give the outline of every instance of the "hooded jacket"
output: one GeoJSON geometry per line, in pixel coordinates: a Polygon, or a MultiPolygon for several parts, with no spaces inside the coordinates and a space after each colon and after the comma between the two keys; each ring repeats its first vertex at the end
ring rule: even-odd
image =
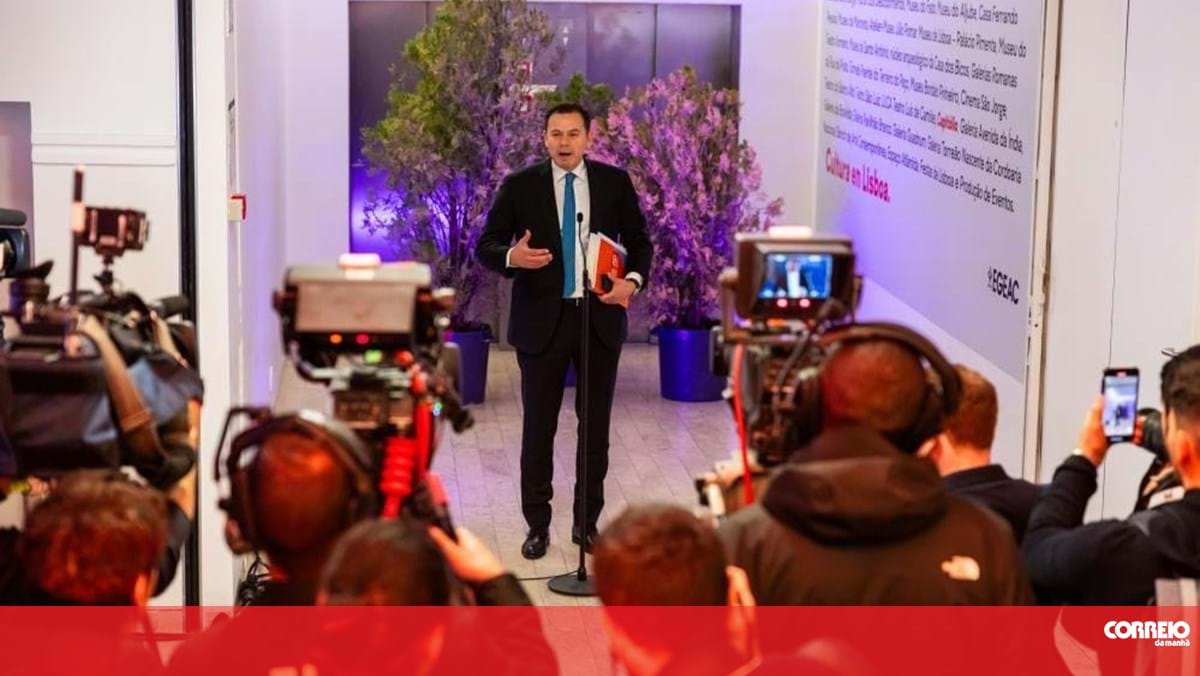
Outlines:
{"type": "Polygon", "coordinates": [[[776,472],[760,503],[738,511],[724,522],[719,531],[733,563],[746,570],[757,602],[766,605],[832,604],[1023,604],[1032,599],[1011,530],[998,516],[964,499],[948,495],[933,464],[900,452],[877,433],[864,428],[839,428],[823,433],[776,472]]]}
{"type": "Polygon", "coordinates": [[[1023,549],[1030,576],[1039,600],[1046,603],[1125,605],[1144,605],[1153,599],[1157,578],[1200,578],[1200,490],[1187,490],[1181,499],[1135,513],[1125,520],[1105,520],[1081,525],[1088,500],[1097,488],[1097,468],[1083,456],[1070,456],[1060,465],[1048,490],[1036,505],[1030,518],[1023,549]]]}

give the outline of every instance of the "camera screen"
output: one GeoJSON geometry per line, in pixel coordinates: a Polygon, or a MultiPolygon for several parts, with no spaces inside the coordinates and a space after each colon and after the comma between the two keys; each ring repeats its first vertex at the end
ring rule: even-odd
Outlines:
{"type": "Polygon", "coordinates": [[[793,253],[777,254],[773,253],[767,256],[765,275],[758,293],[758,299],[828,299],[831,293],[833,270],[833,256],[829,254],[815,254],[793,253]]]}
{"type": "Polygon", "coordinates": [[[1109,437],[1132,437],[1135,426],[1138,390],[1138,375],[1130,373],[1105,374],[1103,390],[1104,404],[1102,418],[1105,435],[1109,437]]]}
{"type": "Polygon", "coordinates": [[[302,333],[328,333],[332,332],[406,334],[412,330],[416,291],[413,287],[395,284],[324,281],[299,284],[296,319],[296,329],[302,333]]]}

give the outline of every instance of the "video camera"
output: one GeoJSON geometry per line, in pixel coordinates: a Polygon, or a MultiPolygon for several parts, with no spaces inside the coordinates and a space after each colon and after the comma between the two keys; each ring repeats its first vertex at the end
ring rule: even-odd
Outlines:
{"type": "Polygon", "coordinates": [[[29,248],[28,235],[24,227],[27,219],[26,214],[18,210],[0,208],[0,279],[6,278],[11,273],[26,266],[29,259],[29,248]]]}
{"type": "Polygon", "coordinates": [[[830,328],[855,316],[861,290],[861,277],[855,273],[855,255],[849,238],[813,235],[807,228],[776,228],[766,233],[739,234],[736,241],[736,268],[728,268],[720,275],[721,324],[713,329],[711,371],[731,379],[727,392],[743,446],[740,456],[695,479],[700,500],[718,516],[750,501],[754,490],[746,481],[764,481],[767,470],[785,461],[797,445],[794,422],[797,411],[797,382],[800,374],[819,367],[828,354],[821,337],[830,328]],[[742,493],[733,490],[742,479],[742,493]]]}
{"type": "MultiPolygon", "coordinates": [[[[333,418],[348,427],[370,447],[374,462],[370,476],[382,499],[382,516],[395,518],[404,507],[417,516],[448,525],[444,493],[435,475],[428,471],[438,444],[441,422],[446,420],[457,433],[470,428],[474,421],[457,396],[458,347],[441,339],[456,298],[452,289],[433,289],[430,267],[412,262],[381,264],[376,256],[345,255],[336,266],[293,266],[286,271],[282,290],[275,293],[273,303],[280,317],[284,350],[302,378],[328,386],[333,400],[333,418]]],[[[216,478],[235,475],[241,459],[224,454],[223,441],[217,459],[216,478]]],[[[252,415],[251,428],[240,434],[250,434],[284,415],[252,415]]],[[[223,440],[238,413],[236,409],[227,420],[223,440]]],[[[241,448],[236,438],[230,448],[241,448]]]]}
{"type": "Polygon", "coordinates": [[[10,270],[9,304],[2,315],[14,320],[16,330],[0,348],[0,475],[52,475],[82,467],[114,467],[130,464],[152,484],[162,487],[173,484],[194,466],[200,402],[204,386],[195,367],[196,349],[194,328],[187,322],[167,319],[187,309],[186,298],[174,297],[148,304],[132,291],[118,290],[111,264],[127,250],[141,250],[148,236],[148,222],[143,211],[85,206],[82,201],[83,170],[76,169],[72,217],[71,288],[67,295],[52,299],[48,278],[54,262],[10,270]],[[78,287],[78,256],[81,247],[91,247],[104,261],[103,271],[95,276],[101,290],[81,293],[78,287]]]}

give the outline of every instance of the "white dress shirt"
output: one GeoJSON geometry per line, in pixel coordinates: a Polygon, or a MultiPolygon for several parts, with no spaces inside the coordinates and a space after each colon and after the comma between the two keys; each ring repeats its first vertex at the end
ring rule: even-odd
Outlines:
{"type": "MultiPolygon", "coordinates": [[[[559,229],[561,232],[566,179],[568,173],[574,174],[573,188],[576,213],[584,216],[581,224],[575,216],[571,218],[572,228],[575,244],[575,276],[574,293],[568,298],[583,298],[583,271],[586,259],[586,248],[590,235],[590,194],[588,182],[586,162],[582,162],[569,172],[552,161],[551,167],[559,229]]],[[[634,280],[639,288],[644,284],[641,275],[635,272],[629,272],[625,278],[634,280]]],[[[506,266],[511,267],[511,247],[506,258],[506,266]]],[[[561,251],[551,251],[552,255],[562,256],[561,251]]]]}

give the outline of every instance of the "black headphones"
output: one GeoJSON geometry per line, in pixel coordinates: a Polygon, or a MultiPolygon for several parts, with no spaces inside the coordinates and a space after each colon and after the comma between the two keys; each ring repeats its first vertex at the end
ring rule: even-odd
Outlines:
{"type": "Polygon", "coordinates": [[[850,344],[877,341],[889,341],[901,345],[925,363],[926,385],[919,410],[913,422],[905,429],[885,436],[902,451],[915,453],[923,442],[941,432],[945,419],[957,409],[961,396],[961,380],[955,368],[930,341],[912,330],[898,324],[880,323],[853,323],[835,328],[817,337],[817,345],[826,352],[820,367],[806,369],[799,374],[793,394],[795,412],[793,420],[796,448],[801,448],[811,442],[822,430],[821,378],[823,367],[840,347],[850,344]]]}
{"type": "Polygon", "coordinates": [[[258,459],[258,448],[273,435],[289,433],[309,438],[331,451],[349,477],[352,494],[345,517],[347,526],[377,513],[379,501],[374,479],[376,462],[369,447],[352,429],[309,409],[275,416],[265,407],[235,407],[228,413],[215,461],[215,479],[219,482],[223,476],[229,478],[229,496],[219,500],[218,505],[237,525],[244,540],[258,550],[262,548],[254,518],[252,474],[258,459]],[[235,415],[248,415],[253,421],[251,426],[237,435],[230,444],[228,453],[223,455],[225,436],[235,415]]]}

